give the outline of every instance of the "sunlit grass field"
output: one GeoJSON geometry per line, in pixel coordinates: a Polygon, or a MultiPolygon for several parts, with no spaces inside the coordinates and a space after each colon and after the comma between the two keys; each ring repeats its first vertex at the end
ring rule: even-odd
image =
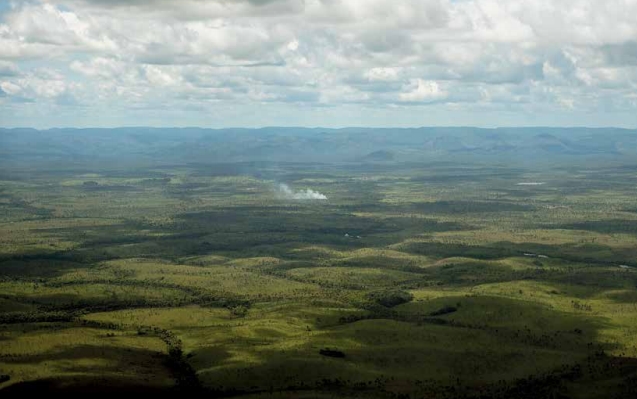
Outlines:
{"type": "Polygon", "coordinates": [[[351,171],[346,164],[328,167],[294,165],[294,173],[277,164],[256,173],[218,176],[213,165],[172,167],[128,171],[63,169],[44,172],[18,172],[0,183],[0,392],[19,394],[35,388],[82,393],[106,385],[112,391],[169,392],[237,397],[494,398],[524,397],[623,398],[636,394],[637,369],[637,180],[626,181],[625,169],[606,169],[603,178],[582,168],[507,170],[502,167],[450,168],[444,165],[404,166],[385,164],[351,171]],[[275,190],[280,181],[299,189],[311,188],[328,196],[327,200],[301,201],[282,198],[275,190]],[[519,185],[530,180],[544,185],[519,185]]]}

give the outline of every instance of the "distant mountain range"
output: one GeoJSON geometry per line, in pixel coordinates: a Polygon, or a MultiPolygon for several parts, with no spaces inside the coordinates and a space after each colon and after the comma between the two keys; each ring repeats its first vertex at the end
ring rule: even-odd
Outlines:
{"type": "Polygon", "coordinates": [[[442,159],[465,158],[501,161],[529,161],[565,159],[587,159],[591,157],[619,160],[637,160],[637,130],[610,128],[506,128],[488,129],[468,127],[378,128],[345,128],[341,129],[272,127],[257,129],[154,128],[138,127],[126,127],[111,129],[75,129],[71,128],[40,130],[20,128],[12,129],[0,128],[0,165],[18,165],[26,163],[55,162],[84,163],[88,162],[141,161],[154,164],[239,162],[260,161],[293,162],[418,162],[442,159]]]}

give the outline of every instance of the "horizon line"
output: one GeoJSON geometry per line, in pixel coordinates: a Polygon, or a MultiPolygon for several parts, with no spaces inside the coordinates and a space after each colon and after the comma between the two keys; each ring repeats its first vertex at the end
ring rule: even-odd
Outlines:
{"type": "Polygon", "coordinates": [[[485,130],[512,129],[577,129],[600,130],[605,129],[628,130],[637,130],[637,126],[633,127],[609,126],[578,126],[572,125],[568,126],[552,125],[516,125],[496,126],[490,127],[470,125],[431,125],[409,126],[358,126],[354,125],[334,127],[316,126],[295,126],[267,125],[256,127],[245,127],[239,126],[217,127],[189,126],[161,126],[139,125],[121,125],[108,127],[86,126],[79,127],[69,126],[61,126],[42,128],[38,128],[26,126],[0,126],[0,129],[7,130],[31,130],[40,131],[63,130],[106,130],[129,129],[151,129],[155,130],[168,129],[188,129],[211,130],[221,131],[222,130],[251,130],[284,129],[330,130],[365,129],[376,129],[380,130],[385,129],[407,130],[428,129],[438,128],[447,129],[461,129],[465,128],[485,130]]]}

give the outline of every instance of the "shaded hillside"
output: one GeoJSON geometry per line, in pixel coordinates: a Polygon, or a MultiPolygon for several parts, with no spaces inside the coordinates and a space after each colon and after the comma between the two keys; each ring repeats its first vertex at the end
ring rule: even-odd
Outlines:
{"type": "Polygon", "coordinates": [[[383,162],[392,161],[396,158],[393,152],[384,150],[381,150],[370,153],[361,159],[362,161],[371,162],[383,162]]]}

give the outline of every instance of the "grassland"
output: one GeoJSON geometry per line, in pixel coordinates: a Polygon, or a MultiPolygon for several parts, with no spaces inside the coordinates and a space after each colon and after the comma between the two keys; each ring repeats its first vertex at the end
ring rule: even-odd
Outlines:
{"type": "Polygon", "coordinates": [[[624,398],[637,396],[637,179],[632,165],[568,166],[515,168],[478,164],[268,164],[216,168],[215,164],[91,169],[71,167],[34,170],[17,168],[0,174],[0,393],[17,395],[36,390],[176,393],[217,397],[350,398],[624,398]],[[324,193],[329,200],[304,201],[284,199],[275,191],[279,182],[324,193]]]}

